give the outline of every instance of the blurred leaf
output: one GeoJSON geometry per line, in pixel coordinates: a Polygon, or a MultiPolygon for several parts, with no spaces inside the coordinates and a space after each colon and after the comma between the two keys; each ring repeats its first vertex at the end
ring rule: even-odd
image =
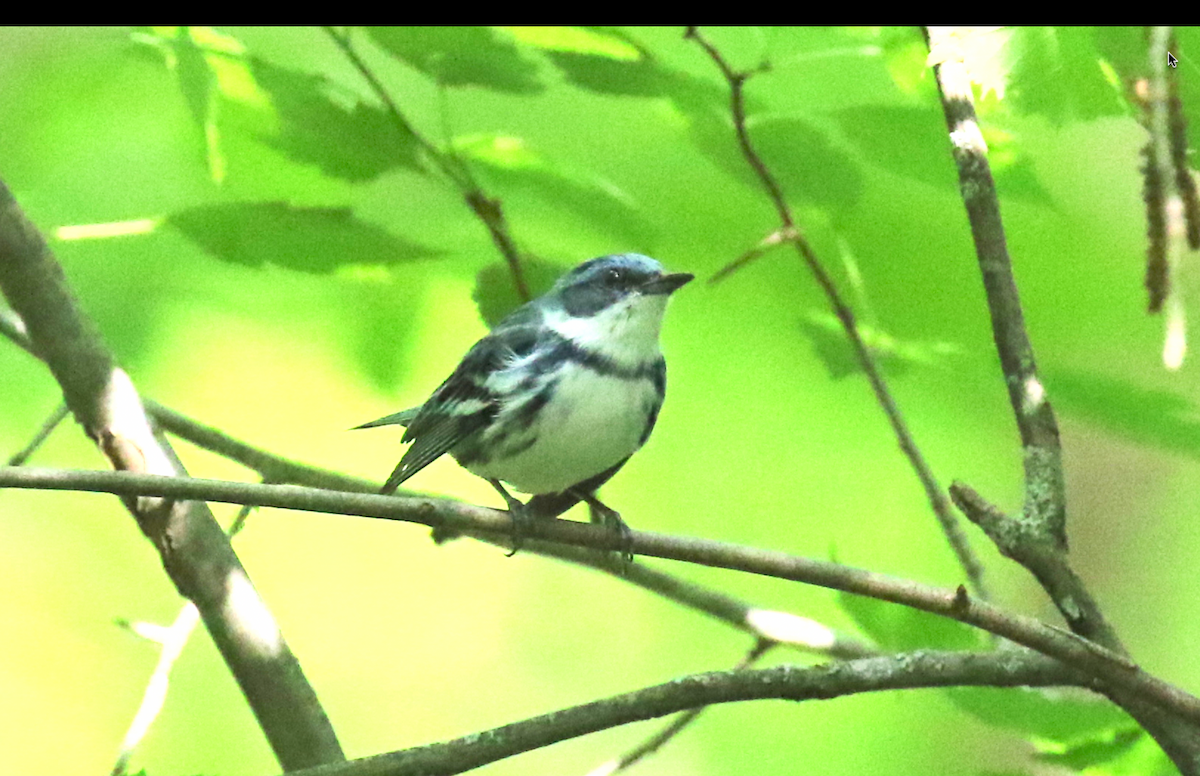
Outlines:
{"type": "Polygon", "coordinates": [[[377,226],[356,219],[349,208],[313,208],[297,207],[281,202],[233,203],[199,206],[171,214],[166,220],[207,251],[224,260],[255,267],[270,264],[301,271],[323,273],[344,265],[386,265],[439,255],[439,251],[416,244],[390,234],[377,226]]]}
{"type": "Polygon", "coordinates": [[[1200,457],[1200,408],[1191,400],[1173,393],[1141,387],[1106,376],[1074,371],[1056,371],[1048,374],[1049,394],[1054,404],[1062,410],[1076,414],[1112,432],[1137,442],[1185,454],[1195,458],[1200,457]]]}
{"type": "Polygon", "coordinates": [[[545,51],[555,51],[597,56],[617,60],[636,61],[648,56],[647,52],[629,36],[619,30],[613,28],[566,26],[531,26],[515,27],[502,28],[520,43],[545,51]]]}
{"type": "Polygon", "coordinates": [[[842,109],[836,116],[842,131],[871,163],[898,175],[938,187],[953,187],[958,184],[944,117],[941,111],[932,107],[881,105],[864,105],[842,109]]]}
{"type": "MultiPolygon", "coordinates": [[[[806,202],[833,209],[850,208],[861,196],[862,182],[858,167],[845,152],[833,146],[825,134],[800,118],[779,116],[752,116],[747,119],[747,130],[758,154],[782,188],[786,198],[793,202],[806,202]]],[[[719,167],[748,186],[761,191],[761,183],[741,151],[728,110],[695,106],[690,112],[692,141],[719,167]]]]}
{"type": "Polygon", "coordinates": [[[1031,159],[1024,149],[1016,135],[1001,128],[994,123],[990,123],[980,129],[988,146],[988,160],[1000,195],[1045,205],[1054,205],[1050,195],[1041,184],[1031,159]]]}
{"type": "Polygon", "coordinates": [[[1058,744],[1051,742],[1034,742],[1039,751],[1038,759],[1061,767],[1084,772],[1090,776],[1178,776],[1179,772],[1159,745],[1141,729],[1135,727],[1101,731],[1072,744],[1058,744]]]}
{"type": "Polygon", "coordinates": [[[1059,126],[1068,120],[1086,120],[1108,115],[1123,115],[1129,113],[1121,85],[1110,82],[1102,67],[1094,28],[1058,27],[1021,27],[1013,30],[1008,46],[1008,54],[1012,63],[1006,100],[1023,112],[1043,115],[1059,126]]]}
{"type": "MultiPolygon", "coordinates": [[[[1200,51],[1200,27],[1192,26],[1176,26],[1174,30],[1177,44],[1172,53],[1181,61],[1176,69],[1168,69],[1168,76],[1176,80],[1184,113],[1187,117],[1187,136],[1190,149],[1200,148],[1200,60],[1196,59],[1200,51]]],[[[1141,29],[1133,28],[1130,35],[1142,35],[1141,29]]],[[[1145,45],[1143,38],[1143,51],[1145,45]]]]}
{"type": "Polygon", "coordinates": [[[396,282],[362,282],[334,287],[345,288],[346,302],[338,306],[335,313],[337,330],[350,361],[357,364],[362,374],[374,388],[385,394],[394,394],[398,384],[408,375],[410,343],[414,334],[414,310],[420,308],[421,299],[427,290],[423,284],[411,282],[411,278],[396,278],[396,282]]]}
{"type": "Polygon", "coordinates": [[[845,152],[831,144],[826,134],[799,118],[778,116],[748,117],[748,130],[755,147],[790,199],[808,202],[832,209],[850,208],[861,196],[863,185],[858,167],[845,152]]]}
{"type": "Polygon", "coordinates": [[[214,88],[234,109],[225,117],[294,160],[315,165],[327,175],[351,181],[369,180],[398,165],[420,170],[415,140],[400,128],[382,107],[362,103],[359,97],[322,76],[290,70],[248,55],[237,39],[206,27],[167,27],[134,32],[134,40],[164,50],[170,67],[177,73],[184,98],[196,122],[205,130],[211,164],[220,182],[224,165],[216,140],[218,133],[212,98],[214,88]]]}
{"type": "Polygon", "coordinates": [[[727,104],[727,95],[687,73],[669,68],[657,60],[650,51],[625,32],[607,27],[512,27],[506,29],[521,43],[541,51],[563,75],[568,82],[580,88],[605,95],[671,98],[683,107],[695,103],[727,104]]]}
{"type": "Polygon", "coordinates": [[[922,649],[976,650],[988,644],[982,631],[951,619],[897,604],[839,591],[837,599],[840,606],[868,636],[884,649],[900,651],[922,649]]]}
{"type": "Polygon", "coordinates": [[[491,28],[476,26],[455,27],[368,27],[367,31],[375,42],[386,51],[429,76],[442,85],[450,87],[472,85],[509,93],[536,93],[544,88],[537,76],[537,65],[523,58],[516,45],[500,36],[491,28]]]}
{"type": "Polygon", "coordinates": [[[1011,50],[1010,45],[1013,28],[965,26],[937,28],[937,35],[931,35],[932,48],[927,56],[927,64],[931,67],[946,62],[960,62],[965,66],[972,84],[980,86],[980,102],[984,102],[990,94],[1002,99],[1005,95],[1010,79],[1011,50]]]}
{"type": "Polygon", "coordinates": [[[207,126],[210,118],[210,100],[216,78],[201,49],[194,43],[187,27],[179,27],[173,40],[177,59],[176,69],[179,79],[181,90],[196,123],[201,127],[207,126]]]}
{"type": "Polygon", "coordinates": [[[882,45],[884,59],[888,73],[900,91],[909,96],[924,93],[934,96],[936,85],[927,62],[929,51],[919,30],[915,28],[901,28],[889,27],[880,30],[879,41],[882,45]]]}
{"type": "MultiPolygon", "coordinates": [[[[842,131],[868,161],[895,174],[933,186],[957,191],[958,180],[943,114],[932,107],[880,106],[856,106],[839,111],[836,116],[842,131]]],[[[988,147],[988,158],[1000,195],[1049,205],[1052,200],[1038,179],[1031,160],[1012,133],[999,129],[993,121],[982,128],[988,147]]]]}
{"type": "Polygon", "coordinates": [[[357,96],[341,90],[325,77],[289,70],[258,59],[251,59],[249,63],[255,81],[269,96],[277,117],[275,133],[262,135],[265,142],[296,161],[317,165],[323,173],[354,182],[371,179],[388,170],[401,166],[417,170],[422,169],[418,159],[418,147],[412,136],[402,130],[383,107],[361,103],[357,96]]]}
{"type": "Polygon", "coordinates": [[[1059,743],[1076,742],[1090,736],[1111,733],[1137,727],[1135,722],[1122,710],[1101,696],[1076,688],[1042,689],[1018,688],[958,687],[944,690],[954,705],[991,725],[1059,743]]]}
{"type": "MultiPolygon", "coordinates": [[[[502,261],[487,265],[477,275],[473,297],[483,321],[491,329],[512,311],[524,303],[517,292],[509,266],[502,261]]],[[[546,292],[568,268],[536,258],[527,258],[522,261],[523,274],[532,296],[536,298],[546,292]]]]}
{"type": "Polygon", "coordinates": [[[1145,734],[1139,727],[1104,730],[1098,735],[1068,746],[1055,747],[1055,751],[1046,751],[1038,755],[1040,760],[1071,769],[1076,771],[1108,763],[1127,753],[1145,734]]]}
{"type": "MultiPolygon", "coordinates": [[[[942,366],[952,357],[960,355],[963,351],[956,343],[934,341],[900,340],[879,329],[858,321],[857,328],[864,343],[874,355],[877,363],[886,374],[901,375],[914,366],[925,367],[942,366]]],[[[807,313],[800,323],[805,336],[812,341],[815,351],[835,380],[861,372],[861,367],[840,322],[831,314],[814,310],[807,313]]]]}
{"type": "Polygon", "coordinates": [[[493,135],[478,135],[454,139],[453,144],[454,151],[469,161],[473,169],[482,169],[489,189],[506,190],[521,190],[580,217],[589,226],[605,232],[621,243],[642,246],[649,242],[653,230],[643,217],[637,204],[630,196],[610,182],[593,175],[576,173],[560,168],[528,147],[521,138],[493,135]]]}
{"type": "Polygon", "coordinates": [[[1097,29],[1095,41],[1097,50],[1101,55],[1127,83],[1137,77],[1144,76],[1148,69],[1148,46],[1144,27],[1136,26],[1105,26],[1097,29]]]}

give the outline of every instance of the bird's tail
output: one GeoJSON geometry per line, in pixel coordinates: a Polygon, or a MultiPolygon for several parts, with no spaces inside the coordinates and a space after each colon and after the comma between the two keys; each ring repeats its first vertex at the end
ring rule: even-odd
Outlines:
{"type": "Polygon", "coordinates": [[[416,416],[422,407],[418,406],[401,411],[363,424],[352,428],[351,430],[355,430],[378,427],[388,425],[398,425],[407,427],[416,416]]]}

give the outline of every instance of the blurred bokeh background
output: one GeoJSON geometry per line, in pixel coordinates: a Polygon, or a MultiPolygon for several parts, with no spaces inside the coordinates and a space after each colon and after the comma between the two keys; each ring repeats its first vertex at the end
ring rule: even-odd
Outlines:
{"type": "MultiPolygon", "coordinates": [[[[321,29],[4,29],[0,31],[0,175],[48,237],[80,301],[143,394],[263,448],[316,465],[382,481],[401,454],[399,430],[349,431],[352,426],[422,401],[486,328],[479,304],[503,304],[507,278],[486,232],[447,182],[382,143],[375,95],[321,29]],[[56,229],[158,218],[138,234],[100,238],[56,229]]],[[[1137,30],[993,31],[997,65],[979,93],[1027,324],[1063,429],[1073,558],[1132,652],[1147,669],[1187,688],[1200,688],[1196,569],[1200,561],[1200,365],[1193,356],[1173,373],[1162,366],[1163,320],[1145,315],[1145,223],[1138,166],[1145,134],[1124,94],[1143,35],[1137,30]]],[[[435,546],[421,526],[263,509],[234,543],[353,757],[452,737],[696,672],[733,666],[750,646],[747,635],[596,572],[464,541],[435,546]]],[[[354,33],[355,46],[411,122],[437,146],[453,146],[504,209],[538,279],[598,254],[639,250],[705,280],[777,227],[777,216],[737,152],[721,75],[681,28],[585,31],[560,39],[544,31],[354,33]]],[[[772,65],[747,85],[752,130],[818,250],[877,344],[899,406],[943,485],[959,477],[1008,510],[1021,504],[1021,453],[994,351],[981,284],[924,44],[917,29],[740,29],[705,31],[738,69],[772,65]]],[[[674,298],[662,335],[670,373],[668,398],[652,441],[603,491],[632,526],[824,557],[949,587],[962,576],[864,378],[853,370],[820,292],[792,251],[777,249],[718,284],[693,283],[674,298]]],[[[157,658],[154,647],[113,624],[118,618],[170,623],[181,604],[148,544],[116,499],[97,495],[6,490],[0,497],[0,738],[13,773],[106,773],[157,658]]],[[[1017,772],[1030,754],[1026,741],[967,716],[937,691],[917,691],[808,703],[745,703],[716,708],[639,770],[659,774],[857,774],[1017,772]]],[[[266,774],[278,767],[206,633],[198,631],[175,667],[166,707],[132,763],[152,774],[266,774]]],[[[44,366],[0,341],[0,454],[20,449],[62,397],[44,366]]],[[[852,632],[855,626],[828,590],[649,560],[687,578],[852,632]]],[[[572,741],[485,768],[487,774],[582,774],[658,729],[654,721],[572,741]]],[[[1001,604],[1058,621],[1035,583],[968,527],[1001,604]]],[[[501,507],[492,489],[445,458],[407,484],[421,490],[501,507]]],[[[70,421],[34,456],[33,465],[96,469],[105,462],[70,421]]],[[[253,473],[180,441],[178,447],[193,475],[253,480],[253,473]]],[[[1179,77],[1186,99],[1200,72],[1185,48],[1195,31],[1180,29],[1179,77]]],[[[1185,265],[1176,288],[1193,311],[1200,288],[1185,265]]],[[[812,660],[780,649],[769,660],[812,660]]]]}

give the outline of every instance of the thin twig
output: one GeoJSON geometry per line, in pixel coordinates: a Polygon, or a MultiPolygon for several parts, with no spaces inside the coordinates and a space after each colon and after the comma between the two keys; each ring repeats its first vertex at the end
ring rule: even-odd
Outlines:
{"type": "MultiPolygon", "coordinates": [[[[520,551],[556,559],[602,571],[620,580],[660,595],[667,599],[707,614],[755,637],[761,642],[795,648],[804,652],[843,660],[879,655],[881,651],[866,643],[808,618],[788,612],[761,608],[729,595],[653,568],[639,561],[627,562],[612,553],[538,540],[523,540],[520,551]]],[[[510,536],[466,531],[461,535],[511,551],[512,541],[510,536]]]]}
{"type": "Polygon", "coordinates": [[[1004,555],[1024,566],[1035,577],[1063,615],[1072,631],[1123,654],[1124,649],[1116,632],[1103,616],[1098,603],[1090,593],[1082,579],[1074,572],[1060,548],[1051,543],[1032,539],[1023,532],[1019,523],[988,502],[967,484],[954,482],[949,490],[957,507],[974,523],[979,525],[1004,555]]]}
{"type": "MultiPolygon", "coordinates": [[[[111,772],[112,776],[121,776],[127,772],[128,765],[136,749],[163,708],[169,687],[169,677],[173,667],[199,621],[199,613],[192,601],[185,601],[174,622],[169,627],[153,626],[147,623],[120,623],[131,631],[160,645],[159,659],[148,683],[139,707],[123,740],[117,760],[111,772]]],[[[244,528],[247,518],[254,508],[242,505],[226,533],[231,540],[244,528]]]]}
{"type": "Polygon", "coordinates": [[[689,27],[685,36],[696,41],[719,68],[731,90],[731,110],[738,141],[744,156],[761,181],[777,211],[785,232],[821,288],[847,336],[860,366],[866,375],[877,400],[888,419],[902,451],[909,461],[925,492],[930,505],[974,592],[978,597],[987,599],[987,592],[983,580],[983,567],[970,547],[969,542],[944,492],[916,444],[870,350],[862,339],[852,311],[844,302],[832,279],[795,223],[792,213],[780,186],[755,149],[748,134],[743,87],[750,74],[734,72],[716,47],[694,27],[689,27]]]}
{"type": "Polygon", "coordinates": [[[775,247],[798,239],[800,235],[795,228],[786,226],[775,230],[762,239],[759,243],[719,270],[707,281],[710,285],[714,285],[735,272],[740,270],[775,247]]]}
{"type": "Polygon", "coordinates": [[[382,83],[353,47],[348,28],[343,34],[326,25],[325,31],[368,83],[402,133],[414,140],[437,167],[459,190],[467,204],[487,229],[490,237],[506,261],[516,289],[521,299],[528,302],[532,297],[524,273],[520,252],[513,239],[499,199],[489,196],[475,181],[467,164],[451,153],[444,152],[425,138],[403,114],[382,83]]]}
{"type": "Polygon", "coordinates": [[[1091,686],[1086,677],[1035,654],[970,653],[924,651],[808,667],[791,665],[717,672],[688,676],[660,685],[561,710],[448,741],[302,771],[293,776],[442,776],[467,771],[511,756],[598,731],[706,705],[763,699],[816,700],[884,690],[956,686],[1023,687],[1075,685],[1091,686]]]}
{"type": "Polygon", "coordinates": [[[159,658],[145,690],[140,705],[123,739],[117,760],[111,772],[112,776],[120,776],[126,773],[130,761],[137,747],[162,709],[168,692],[170,672],[200,619],[198,610],[191,601],[186,601],[172,624],[165,628],[158,626],[152,630],[143,623],[126,625],[131,631],[158,644],[160,648],[159,658]]]}
{"type": "MultiPolygon", "coordinates": [[[[1143,671],[1123,655],[1074,634],[955,591],[825,561],[710,540],[637,531],[620,538],[602,526],[559,519],[533,521],[521,529],[525,537],[610,551],[628,550],[637,555],[664,558],[810,584],[893,602],[964,622],[1056,658],[1105,682],[1105,688],[1130,694],[1194,722],[1200,722],[1200,699],[1143,671]]],[[[0,487],[101,492],[132,496],[212,501],[413,522],[456,532],[473,531],[509,535],[514,531],[511,514],[445,499],[405,498],[357,493],[342,493],[301,487],[166,477],[126,472],[73,471],[12,467],[0,469],[0,487]]]]}
{"type": "Polygon", "coordinates": [[[22,466],[46,440],[68,414],[68,409],[66,403],[59,403],[43,423],[28,444],[9,459],[6,465],[13,466],[22,466]]]}
{"type": "MultiPolygon", "coordinates": [[[[619,757],[605,763],[589,772],[586,776],[607,776],[628,769],[643,759],[656,752],[677,736],[701,715],[708,706],[701,706],[690,709],[679,714],[659,732],[634,748],[619,757]]],[[[737,671],[751,668],[762,656],[774,646],[773,642],[759,640],[739,662],[733,670],[737,671]]]]}

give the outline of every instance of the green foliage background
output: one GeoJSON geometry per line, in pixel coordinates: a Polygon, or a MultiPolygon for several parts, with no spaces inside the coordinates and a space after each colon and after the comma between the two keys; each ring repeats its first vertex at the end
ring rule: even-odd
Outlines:
{"type": "MultiPolygon", "coordinates": [[[[0,175],[46,234],[66,226],[158,219],[146,233],[51,242],[83,305],[144,394],[276,453],[381,480],[399,457],[398,433],[346,429],[423,400],[513,295],[485,229],[388,119],[336,45],[318,29],[145,30],[0,29],[0,175]]],[[[1162,321],[1143,314],[1144,231],[1137,152],[1145,138],[1119,80],[1136,74],[1145,53],[1140,29],[991,32],[1002,54],[981,105],[1028,326],[1064,429],[1073,557],[1136,657],[1150,670],[1192,689],[1199,686],[1197,592],[1200,431],[1196,358],[1174,374],[1161,367],[1162,321]]],[[[356,757],[455,736],[694,672],[732,666],[749,646],[744,634],[592,572],[460,541],[436,548],[419,526],[264,510],[234,544],[322,699],[349,754],[356,757]]],[[[353,40],[407,117],[440,148],[452,148],[489,192],[500,198],[537,283],[592,255],[637,250],[706,279],[779,225],[734,143],[724,82],[700,49],[672,28],[616,30],[357,30],[353,40]]],[[[787,191],[818,251],[858,308],[916,438],[944,483],[961,477],[1007,509],[1020,504],[1021,461],[925,47],[916,29],[739,29],[705,31],[738,69],[771,64],[747,85],[752,135],[787,191]]],[[[653,440],[604,491],[634,527],[779,548],[953,587],[961,576],[866,384],[853,370],[816,286],[790,250],[777,249],[718,285],[691,285],[675,298],[662,335],[670,364],[670,394],[653,440]]],[[[12,772],[100,773],[109,768],[156,659],[154,648],[113,625],[114,618],[169,623],[181,605],[151,548],[114,498],[10,490],[0,498],[0,730],[12,772]]],[[[714,709],[641,771],[668,774],[961,774],[1018,770],[1031,748],[999,720],[976,716],[1015,702],[1007,692],[986,703],[930,691],[798,704],[750,703],[714,709]]],[[[260,774],[277,766],[207,635],[198,632],[176,666],[166,707],[134,761],[150,773],[260,774]]],[[[61,397],[48,372],[16,348],[0,346],[0,452],[19,449],[61,397]]],[[[678,574],[850,630],[886,620],[822,590],[697,568],[673,567],[678,574]]],[[[583,773],[658,729],[650,722],[573,741],[485,769],[488,774],[583,773]]],[[[1053,618],[1037,587],[971,531],[1002,603],[1053,618]]],[[[444,460],[424,471],[411,486],[500,507],[489,487],[444,460]]],[[[33,459],[39,465],[92,468],[104,462],[69,423],[33,459]]],[[[1199,104],[1195,30],[1180,29],[1179,77],[1194,129],[1199,104]]],[[[250,478],[236,466],[180,443],[196,476],[250,478]]],[[[1153,772],[1158,759],[1146,748],[1106,772],[1153,772]]]]}

